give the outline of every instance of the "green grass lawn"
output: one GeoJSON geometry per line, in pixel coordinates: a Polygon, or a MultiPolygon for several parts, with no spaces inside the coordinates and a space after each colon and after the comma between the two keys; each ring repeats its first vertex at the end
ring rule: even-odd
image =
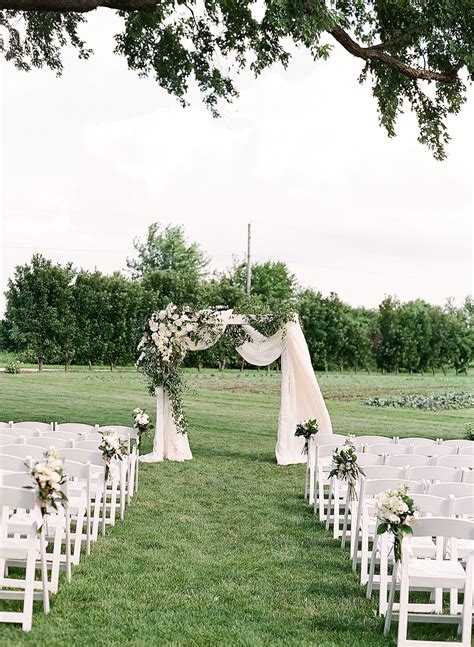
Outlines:
{"type": "MultiPolygon", "coordinates": [[[[63,582],[47,617],[36,610],[31,634],[23,634],[18,626],[0,625],[0,645],[164,645],[274,645],[375,646],[396,644],[395,631],[385,640],[375,601],[367,601],[355,575],[351,571],[348,556],[315,519],[302,497],[304,466],[278,467],[273,460],[278,410],[279,374],[254,371],[242,374],[236,372],[190,371],[188,377],[192,391],[187,395],[193,462],[142,465],[140,491],[121,522],[93,547],[92,556],[84,558],[74,572],[72,585],[63,582]]],[[[28,419],[130,424],[130,411],[138,405],[153,412],[153,401],[146,393],[141,377],[131,370],[115,373],[61,372],[0,376],[0,420],[28,419]]],[[[473,376],[397,376],[328,374],[320,379],[336,432],[345,432],[454,437],[462,437],[465,422],[474,420],[473,410],[430,412],[368,408],[359,403],[366,396],[455,390],[474,391],[473,376]]],[[[412,633],[414,637],[436,638],[453,636],[453,628],[418,625],[412,633]]]]}

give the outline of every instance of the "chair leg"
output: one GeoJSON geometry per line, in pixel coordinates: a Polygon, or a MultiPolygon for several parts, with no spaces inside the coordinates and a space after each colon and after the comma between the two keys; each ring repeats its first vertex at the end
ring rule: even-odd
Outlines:
{"type": "Polygon", "coordinates": [[[375,535],[372,550],[371,560],[370,563],[369,576],[366,594],[366,599],[371,599],[373,588],[373,583],[375,572],[376,555],[377,551],[379,537],[376,533],[375,535]]]}
{"type": "Polygon", "coordinates": [[[395,596],[396,586],[399,563],[395,561],[392,573],[392,579],[389,596],[386,615],[385,614],[384,633],[385,637],[390,632],[391,624],[392,617],[393,607],[395,596]]]}
{"type": "Polygon", "coordinates": [[[334,491],[333,483],[333,479],[331,479],[330,484],[328,498],[327,506],[326,525],[326,530],[330,529],[331,518],[332,512],[332,502],[334,491]]]}
{"type": "Polygon", "coordinates": [[[403,647],[406,643],[407,639],[408,617],[409,584],[408,576],[404,577],[402,573],[402,576],[400,586],[400,603],[398,624],[397,645],[399,647],[403,647]]]}
{"type": "Polygon", "coordinates": [[[66,504],[65,513],[65,522],[66,528],[65,532],[66,544],[66,572],[67,582],[71,583],[72,578],[71,565],[71,543],[70,528],[71,522],[69,509],[66,504]]]}
{"type": "Polygon", "coordinates": [[[35,573],[35,553],[36,549],[34,540],[28,552],[25,576],[25,587],[23,603],[23,618],[22,627],[23,631],[30,631],[32,626],[32,617],[35,573]]]}
{"type": "Polygon", "coordinates": [[[46,545],[44,531],[44,522],[40,534],[41,569],[42,582],[43,604],[43,609],[45,614],[48,614],[50,610],[49,603],[49,590],[48,575],[46,557],[46,545]]]}

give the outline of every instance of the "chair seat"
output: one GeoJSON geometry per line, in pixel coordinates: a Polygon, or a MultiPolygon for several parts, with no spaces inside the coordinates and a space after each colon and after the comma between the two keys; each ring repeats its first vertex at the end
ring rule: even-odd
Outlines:
{"type": "MultiPolygon", "coordinates": [[[[0,556],[5,559],[12,560],[25,560],[27,557],[30,544],[30,539],[26,539],[22,538],[18,539],[14,538],[6,538],[1,540],[0,541],[0,556]]],[[[37,546],[36,551],[39,556],[39,546],[37,546]]]]}
{"type": "Polygon", "coordinates": [[[458,562],[447,560],[417,559],[410,559],[408,566],[408,573],[410,581],[410,586],[414,587],[419,586],[429,586],[430,581],[436,581],[436,587],[451,588],[464,588],[466,575],[462,565],[458,562]]]}

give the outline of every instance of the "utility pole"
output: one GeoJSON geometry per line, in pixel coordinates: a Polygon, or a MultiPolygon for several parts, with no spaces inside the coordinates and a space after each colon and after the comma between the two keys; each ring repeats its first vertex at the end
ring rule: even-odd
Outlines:
{"type": "Polygon", "coordinates": [[[251,288],[251,223],[248,223],[248,229],[247,252],[247,262],[246,285],[246,292],[247,296],[250,296],[251,288]]]}

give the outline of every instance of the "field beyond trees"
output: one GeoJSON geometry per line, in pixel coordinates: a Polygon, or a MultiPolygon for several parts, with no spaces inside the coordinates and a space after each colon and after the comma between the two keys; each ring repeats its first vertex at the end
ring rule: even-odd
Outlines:
{"type": "MultiPolygon", "coordinates": [[[[63,581],[47,618],[37,608],[31,633],[25,634],[16,626],[0,625],[0,645],[10,646],[46,644],[52,647],[74,644],[78,647],[121,645],[293,645],[376,647],[395,644],[395,633],[384,640],[381,619],[377,617],[375,601],[367,601],[356,576],[352,575],[348,556],[313,517],[302,496],[305,466],[278,467],[273,460],[278,410],[279,373],[263,371],[207,371],[186,373],[192,390],[187,394],[193,462],[142,465],[140,491],[121,522],[96,544],[74,572],[71,586],[63,581]]],[[[154,401],[146,392],[143,378],[133,370],[113,372],[61,371],[14,375],[0,374],[0,419],[130,424],[132,408],[140,406],[153,413],[154,401]]],[[[406,409],[376,409],[360,404],[362,398],[395,394],[474,390],[474,376],[353,375],[330,373],[319,378],[330,411],[335,432],[461,437],[466,423],[474,419],[473,410],[429,412],[406,409]]],[[[432,640],[455,635],[454,627],[417,626],[412,635],[432,640]]],[[[145,442],[144,451],[151,449],[151,438],[145,442]]]]}

